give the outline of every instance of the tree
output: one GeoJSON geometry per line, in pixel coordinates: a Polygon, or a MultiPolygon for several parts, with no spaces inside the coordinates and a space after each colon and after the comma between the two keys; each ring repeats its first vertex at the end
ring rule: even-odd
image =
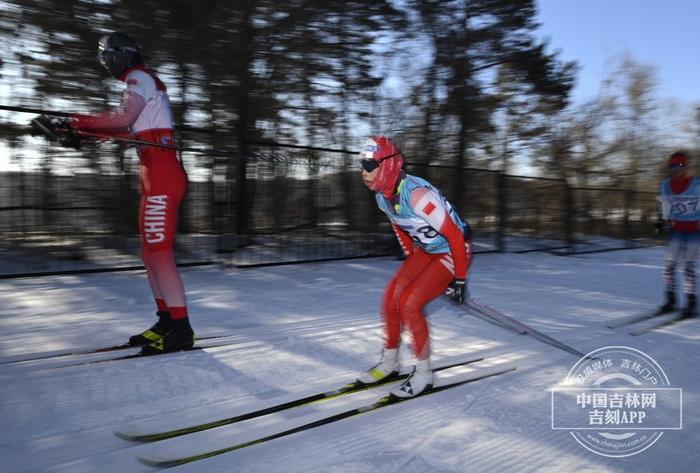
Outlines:
{"type": "Polygon", "coordinates": [[[541,98],[538,111],[550,113],[564,107],[573,82],[574,64],[561,63],[554,54],[547,54],[543,43],[537,41],[533,34],[536,27],[534,2],[509,0],[479,0],[450,2],[430,1],[413,3],[433,40],[436,72],[428,77],[438,77],[445,90],[443,111],[447,114],[447,129],[453,133],[446,141],[454,144],[454,154],[440,153],[456,166],[452,194],[456,202],[462,202],[463,168],[470,164],[469,153],[480,140],[489,141],[495,129],[494,113],[500,103],[506,113],[505,124],[515,122],[510,117],[519,97],[532,97],[541,98]],[[512,94],[498,94],[490,84],[494,76],[501,85],[510,84],[512,94]]]}

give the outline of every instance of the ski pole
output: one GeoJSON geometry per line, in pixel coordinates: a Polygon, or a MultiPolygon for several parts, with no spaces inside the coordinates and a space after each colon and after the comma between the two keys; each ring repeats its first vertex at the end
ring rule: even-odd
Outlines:
{"type": "MultiPolygon", "coordinates": [[[[86,136],[138,145],[151,146],[176,150],[180,152],[186,152],[223,157],[231,157],[235,155],[230,152],[213,148],[205,149],[185,147],[122,137],[118,137],[76,130],[75,133],[86,136]]],[[[245,140],[246,143],[254,145],[271,146],[277,146],[285,148],[316,151],[332,152],[350,154],[357,154],[357,152],[348,150],[285,144],[266,141],[257,141],[245,140]]],[[[0,110],[13,111],[17,112],[70,118],[72,113],[26,107],[0,105],[0,110]]],[[[256,160],[273,163],[302,164],[298,160],[275,157],[272,158],[255,155],[256,160]]],[[[175,130],[202,133],[212,133],[212,130],[205,129],[187,126],[175,126],[175,130]]],[[[56,139],[55,133],[47,133],[52,139],[56,139]]],[[[245,160],[245,157],[235,156],[239,159],[245,160]]]]}
{"type": "Polygon", "coordinates": [[[74,130],[74,133],[80,136],[83,136],[126,143],[130,144],[148,146],[153,146],[167,149],[171,149],[182,152],[190,152],[215,156],[225,157],[229,157],[233,156],[233,153],[213,148],[207,149],[186,147],[170,144],[155,142],[133,138],[120,137],[78,130],[74,130]]]}
{"type": "MultiPolygon", "coordinates": [[[[64,112],[51,110],[46,110],[28,107],[0,105],[0,110],[12,111],[21,113],[34,114],[70,118],[73,114],[68,112],[64,112]]],[[[179,131],[184,131],[211,134],[215,132],[211,130],[188,126],[175,126],[175,129],[179,131]]]]}
{"type": "Polygon", "coordinates": [[[0,105],[0,110],[13,111],[23,113],[28,113],[44,115],[63,117],[70,117],[71,113],[55,111],[50,111],[32,108],[14,106],[0,105]]]}
{"type": "Polygon", "coordinates": [[[522,334],[528,335],[542,342],[583,358],[587,358],[587,355],[543,333],[538,331],[519,321],[508,316],[493,308],[479,302],[473,298],[469,298],[463,307],[471,313],[496,322],[500,325],[522,334]]]}
{"type": "MultiPolygon", "coordinates": [[[[249,158],[241,154],[213,148],[200,148],[184,147],[172,144],[167,144],[132,138],[113,136],[78,130],[72,132],[79,136],[83,136],[142,146],[152,146],[167,149],[173,149],[180,153],[185,152],[190,152],[205,155],[229,158],[235,158],[244,161],[249,161],[249,158]]],[[[267,162],[273,164],[299,164],[303,165],[308,164],[301,160],[297,160],[290,158],[275,156],[264,156],[257,153],[250,153],[253,161],[267,162]]],[[[50,131],[50,139],[56,139],[56,135],[50,131]]]]}

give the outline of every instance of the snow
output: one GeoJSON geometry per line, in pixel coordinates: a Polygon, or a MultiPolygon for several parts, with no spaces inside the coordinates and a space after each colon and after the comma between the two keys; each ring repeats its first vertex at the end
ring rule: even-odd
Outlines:
{"type": "MultiPolygon", "coordinates": [[[[187,416],[219,410],[229,417],[245,406],[347,382],[376,361],[382,341],[378,305],[383,288],[400,262],[390,258],[371,259],[246,269],[195,267],[182,270],[193,323],[198,336],[229,335],[231,344],[165,356],[69,366],[80,356],[18,364],[9,361],[39,353],[114,345],[152,324],[155,319],[146,279],[142,271],[0,280],[0,472],[157,472],[136,458],[158,444],[129,442],[114,435],[115,428],[147,418],[187,416]]],[[[608,329],[605,324],[643,312],[661,303],[663,247],[563,257],[542,253],[476,255],[469,284],[474,298],[584,353],[608,345],[624,345],[646,352],[663,367],[674,386],[683,388],[683,430],[666,431],[655,445],[640,454],[625,458],[607,458],[585,450],[565,431],[551,430],[550,390],[561,383],[578,358],[525,335],[518,335],[470,315],[443,299],[428,306],[434,359],[485,354],[487,363],[514,363],[516,371],[167,470],[177,472],[495,472],[696,472],[700,456],[697,446],[700,441],[698,360],[699,320],[689,321],[638,337],[630,336],[630,328],[608,329]]],[[[406,365],[410,360],[405,343],[401,358],[406,365]]]]}

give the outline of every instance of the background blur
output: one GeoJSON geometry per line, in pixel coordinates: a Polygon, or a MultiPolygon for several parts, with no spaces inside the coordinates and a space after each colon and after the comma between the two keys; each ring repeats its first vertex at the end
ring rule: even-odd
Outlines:
{"type": "MultiPolygon", "coordinates": [[[[93,112],[118,104],[123,84],[107,76],[95,59],[99,36],[118,29],[138,39],[148,63],[168,85],[181,145],[205,151],[181,153],[191,181],[177,245],[179,261],[187,265],[217,262],[246,265],[391,254],[399,251],[392,233],[361,180],[356,153],[368,134],[388,134],[396,138],[408,159],[408,172],[427,178],[440,188],[474,228],[477,251],[556,251],[567,253],[631,247],[652,242],[656,218],[655,191],[663,172],[663,159],[678,146],[692,151],[700,140],[700,111],[689,114],[682,130],[660,126],[666,106],[657,102],[655,68],[626,53],[615,58],[600,83],[599,94],[589,100],[570,100],[578,64],[563,60],[538,33],[536,2],[523,0],[421,1],[182,1],[0,0],[0,101],[2,105],[68,112],[93,112]]],[[[138,163],[134,149],[113,143],[87,144],[78,152],[29,136],[30,114],[0,110],[0,276],[45,272],[127,268],[139,266],[137,233],[138,163]]]]}

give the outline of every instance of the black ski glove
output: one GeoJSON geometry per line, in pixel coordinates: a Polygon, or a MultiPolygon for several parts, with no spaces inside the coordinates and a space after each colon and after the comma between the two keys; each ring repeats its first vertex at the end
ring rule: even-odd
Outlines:
{"type": "Polygon", "coordinates": [[[59,144],[64,147],[69,148],[80,149],[82,145],[82,140],[80,135],[76,133],[72,127],[70,127],[59,136],[59,144]]]}
{"type": "Polygon", "coordinates": [[[31,124],[35,135],[42,135],[52,141],[57,141],[61,146],[79,149],[81,145],[81,141],[80,137],[70,125],[69,118],[52,117],[45,115],[41,115],[32,120],[31,124]]]}
{"type": "Polygon", "coordinates": [[[451,282],[446,291],[445,295],[449,297],[459,304],[463,304],[465,300],[469,297],[469,293],[467,285],[467,281],[463,279],[456,278],[451,282]]]}
{"type": "Polygon", "coordinates": [[[663,221],[659,221],[654,225],[655,233],[658,235],[662,234],[665,228],[664,222],[663,221]]]}
{"type": "Polygon", "coordinates": [[[61,118],[44,115],[40,115],[32,120],[31,123],[33,130],[40,134],[51,138],[55,138],[57,134],[70,128],[70,126],[67,118],[61,118]]]}

